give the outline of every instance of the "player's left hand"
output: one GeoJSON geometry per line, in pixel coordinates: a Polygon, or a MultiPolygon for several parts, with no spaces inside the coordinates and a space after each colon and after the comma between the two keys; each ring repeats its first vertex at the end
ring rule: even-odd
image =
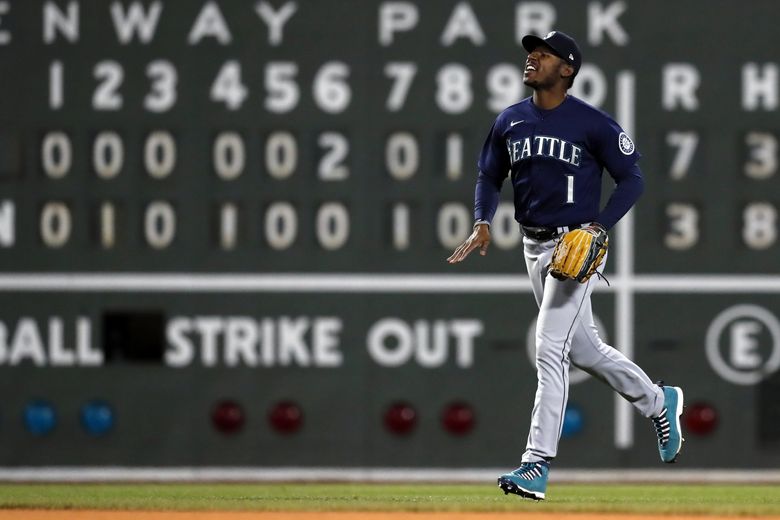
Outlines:
{"type": "Polygon", "coordinates": [[[608,238],[606,229],[600,224],[596,222],[592,222],[587,226],[569,231],[559,238],[554,249],[550,266],[550,275],[559,280],[574,279],[581,283],[587,282],[592,275],[596,273],[605,256],[608,246],[608,238]]]}
{"type": "Polygon", "coordinates": [[[489,228],[488,224],[477,224],[472,233],[453,253],[447,260],[448,263],[457,263],[463,260],[475,249],[480,248],[480,255],[485,257],[491,240],[489,228]]]}

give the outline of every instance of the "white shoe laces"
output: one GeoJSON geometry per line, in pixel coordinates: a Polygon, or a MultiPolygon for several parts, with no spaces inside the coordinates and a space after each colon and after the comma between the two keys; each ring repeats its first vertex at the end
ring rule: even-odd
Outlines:
{"type": "Polygon", "coordinates": [[[660,445],[664,446],[668,443],[670,434],[670,425],[669,421],[666,416],[667,408],[664,408],[661,413],[658,417],[652,419],[660,445]]]}

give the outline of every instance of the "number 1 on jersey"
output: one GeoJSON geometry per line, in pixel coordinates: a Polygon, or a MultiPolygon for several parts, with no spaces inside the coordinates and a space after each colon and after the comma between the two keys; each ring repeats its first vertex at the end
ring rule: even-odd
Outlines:
{"type": "Polygon", "coordinates": [[[566,204],[574,204],[574,175],[566,175],[567,179],[567,191],[566,204]]]}

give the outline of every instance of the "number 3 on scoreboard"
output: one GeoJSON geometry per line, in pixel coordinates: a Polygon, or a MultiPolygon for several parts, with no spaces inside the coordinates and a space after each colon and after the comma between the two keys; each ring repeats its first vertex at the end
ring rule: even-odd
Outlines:
{"type": "Polygon", "coordinates": [[[566,204],[574,204],[574,175],[566,175],[567,179],[567,189],[566,204]]]}

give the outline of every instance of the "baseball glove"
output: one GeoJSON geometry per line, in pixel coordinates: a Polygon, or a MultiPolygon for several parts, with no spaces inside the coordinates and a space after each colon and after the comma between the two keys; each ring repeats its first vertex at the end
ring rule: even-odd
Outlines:
{"type": "Polygon", "coordinates": [[[572,230],[564,234],[559,240],[554,250],[550,267],[550,274],[559,280],[574,279],[581,283],[587,282],[602,262],[608,248],[608,239],[606,230],[598,224],[594,223],[584,228],[572,230]]]}

